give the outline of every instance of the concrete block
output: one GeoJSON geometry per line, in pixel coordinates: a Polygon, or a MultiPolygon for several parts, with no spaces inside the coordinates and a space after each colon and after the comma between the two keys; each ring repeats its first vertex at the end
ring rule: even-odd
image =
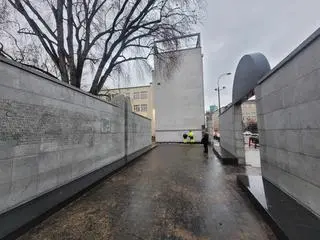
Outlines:
{"type": "Polygon", "coordinates": [[[276,166],[280,168],[285,171],[289,171],[288,156],[288,151],[281,149],[275,149],[276,155],[275,160],[276,166]]]}
{"type": "Polygon", "coordinates": [[[259,85],[261,86],[260,97],[262,98],[283,87],[281,83],[283,83],[283,70],[281,69],[276,72],[276,73],[272,75],[262,83],[259,85]]]}
{"type": "Polygon", "coordinates": [[[283,108],[287,108],[291,107],[295,105],[295,102],[297,98],[296,92],[297,86],[293,84],[290,85],[285,87],[284,87],[281,92],[282,94],[282,102],[283,108]]]}
{"type": "Polygon", "coordinates": [[[16,157],[27,156],[34,155],[38,154],[40,150],[39,145],[40,144],[33,144],[19,145],[11,144],[10,142],[6,142],[6,144],[0,144],[0,160],[2,159],[6,159],[16,157]]]}
{"type": "Polygon", "coordinates": [[[303,163],[301,165],[304,171],[302,177],[304,178],[315,185],[320,188],[320,173],[319,175],[320,169],[320,160],[319,155],[317,158],[309,156],[304,156],[306,157],[302,158],[303,163]]]}
{"type": "MultiPolygon", "coordinates": [[[[299,118],[301,122],[301,128],[304,129],[319,129],[320,127],[320,100],[316,100],[318,101],[313,101],[303,104],[298,105],[297,108],[297,112],[299,112],[299,118]]],[[[318,93],[320,97],[320,92],[318,92],[318,93]]]]}
{"type": "Polygon", "coordinates": [[[305,130],[301,131],[302,138],[301,141],[301,152],[304,154],[316,157],[319,157],[320,155],[320,143],[319,145],[320,139],[320,131],[316,129],[314,130],[305,130]]]}
{"type": "Polygon", "coordinates": [[[9,183],[12,181],[12,174],[13,168],[12,159],[9,159],[5,160],[0,160],[0,185],[4,184],[8,184],[9,183]]]}
{"type": "Polygon", "coordinates": [[[320,167],[320,158],[316,158],[308,156],[302,154],[294,153],[289,152],[288,154],[289,172],[296,176],[317,186],[320,187],[320,173],[319,175],[320,167]]]}
{"type": "MultiPolygon", "coordinates": [[[[285,134],[288,132],[286,131],[296,131],[294,130],[274,130],[270,132],[274,135],[274,143],[275,147],[282,149],[287,149],[288,142],[292,144],[294,143],[296,144],[297,143],[293,141],[297,139],[288,140],[290,141],[286,140],[292,135],[288,134],[290,135],[285,134]],[[292,140],[292,143],[291,142],[292,140]]],[[[296,145],[292,145],[291,150],[293,146],[298,146],[296,145]]],[[[296,135],[293,136],[296,137],[296,135]]]]}
{"type": "Polygon", "coordinates": [[[5,86],[13,88],[19,89],[19,87],[21,79],[21,70],[7,64],[0,63],[0,82],[2,86],[5,86]]]}
{"type": "Polygon", "coordinates": [[[264,162],[262,162],[262,175],[278,187],[288,194],[295,198],[298,202],[312,210],[314,213],[319,214],[320,212],[320,207],[318,203],[318,199],[320,199],[320,188],[317,186],[298,177],[271,165],[264,162]]]}
{"type": "Polygon", "coordinates": [[[285,133],[285,146],[284,146],[287,151],[294,152],[301,152],[301,143],[302,135],[300,130],[286,130],[285,133]]]}
{"type": "Polygon", "coordinates": [[[266,161],[261,161],[261,166],[262,176],[268,180],[272,183],[277,186],[279,186],[279,175],[284,171],[278,168],[273,166],[273,165],[266,161]]]}
{"type": "Polygon", "coordinates": [[[260,160],[262,161],[266,161],[267,155],[266,151],[266,147],[262,145],[260,145],[260,160]]]}
{"type": "Polygon", "coordinates": [[[13,162],[13,171],[12,176],[13,182],[17,181],[17,180],[35,177],[38,175],[38,165],[37,156],[29,156],[31,157],[26,157],[16,158],[12,160],[13,162]]]}
{"type": "Polygon", "coordinates": [[[264,111],[263,106],[262,102],[263,104],[263,99],[261,98],[257,100],[256,98],[256,107],[257,115],[262,114],[264,111]]]}
{"type": "Polygon", "coordinates": [[[54,189],[54,188],[58,187],[58,169],[53,169],[53,170],[46,172],[40,173],[38,179],[38,183],[37,194],[40,195],[54,189]]]}
{"type": "Polygon", "coordinates": [[[5,100],[12,101],[26,103],[36,105],[42,105],[43,103],[44,97],[27,92],[20,90],[4,86],[1,86],[0,89],[0,95],[2,99],[7,99],[5,100]]]}
{"type": "Polygon", "coordinates": [[[11,182],[7,182],[9,183],[1,184],[0,185],[0,214],[4,212],[8,209],[9,205],[8,204],[8,200],[10,195],[11,189],[11,182]]]}
{"type": "Polygon", "coordinates": [[[320,48],[319,39],[318,39],[310,45],[298,54],[298,55],[295,59],[294,64],[294,68],[297,78],[299,78],[317,69],[319,69],[320,65],[320,58],[319,60],[320,48]]]}
{"type": "Polygon", "coordinates": [[[57,151],[59,147],[59,144],[57,140],[56,141],[44,142],[43,141],[40,145],[40,151],[43,152],[50,152],[57,151]]]}
{"type": "Polygon", "coordinates": [[[262,130],[266,129],[265,128],[264,115],[260,114],[258,114],[257,117],[257,122],[259,131],[262,130]]]}
{"type": "Polygon", "coordinates": [[[8,205],[11,207],[19,205],[37,196],[38,178],[38,176],[32,176],[26,178],[18,179],[12,182],[11,194],[8,200],[8,205]]]}
{"type": "Polygon", "coordinates": [[[276,165],[277,154],[276,150],[278,149],[272,147],[264,146],[265,150],[265,161],[271,164],[276,165]]]}
{"type": "Polygon", "coordinates": [[[38,155],[38,161],[39,171],[40,175],[42,173],[49,172],[53,170],[58,168],[61,164],[61,156],[60,152],[52,152],[50,153],[42,153],[38,155]]]}
{"type": "Polygon", "coordinates": [[[299,80],[295,85],[295,90],[294,95],[296,96],[295,100],[295,104],[299,104],[318,100],[320,99],[320,80],[319,82],[320,76],[320,69],[318,69],[311,72],[305,76],[300,79],[299,80]]]}
{"type": "Polygon", "coordinates": [[[305,156],[301,154],[293,152],[288,152],[288,172],[298,177],[302,177],[303,179],[303,164],[305,156]]]}
{"type": "Polygon", "coordinates": [[[265,132],[267,131],[263,130],[259,130],[259,141],[260,145],[265,145],[266,143],[266,139],[265,132]]]}
{"type": "Polygon", "coordinates": [[[284,110],[284,116],[280,116],[285,120],[285,125],[283,129],[301,129],[301,126],[300,113],[297,107],[292,107],[284,110]]]}
{"type": "Polygon", "coordinates": [[[261,95],[261,90],[262,86],[261,85],[257,85],[254,90],[254,92],[256,97],[256,101],[259,101],[260,100],[262,96],[261,95]]]}
{"type": "Polygon", "coordinates": [[[72,179],[72,164],[68,165],[65,165],[60,167],[57,171],[58,181],[58,185],[60,185],[70,182],[72,179]]]}
{"type": "Polygon", "coordinates": [[[89,173],[95,169],[94,160],[90,159],[87,159],[80,162],[74,163],[72,165],[72,179],[75,179],[89,173]]]}
{"type": "Polygon", "coordinates": [[[283,101],[282,90],[280,89],[281,90],[274,91],[268,95],[264,96],[260,101],[261,101],[261,107],[259,107],[262,114],[266,114],[267,113],[276,111],[283,108],[283,101]]]}

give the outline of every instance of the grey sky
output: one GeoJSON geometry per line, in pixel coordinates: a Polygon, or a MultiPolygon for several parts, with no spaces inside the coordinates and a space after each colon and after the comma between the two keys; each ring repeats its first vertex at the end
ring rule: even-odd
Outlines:
{"type": "MultiPolygon", "coordinates": [[[[250,0],[208,0],[207,12],[207,16],[201,29],[204,60],[205,97],[206,109],[213,104],[217,105],[217,94],[215,91],[217,76],[224,72],[235,72],[237,64],[242,56],[247,53],[258,52],[265,54],[273,67],[286,56],[314,31],[320,26],[320,13],[319,15],[320,4],[320,0],[250,0]]],[[[231,102],[233,75],[220,80],[228,88],[221,93],[221,104],[225,105],[231,102]]]]}

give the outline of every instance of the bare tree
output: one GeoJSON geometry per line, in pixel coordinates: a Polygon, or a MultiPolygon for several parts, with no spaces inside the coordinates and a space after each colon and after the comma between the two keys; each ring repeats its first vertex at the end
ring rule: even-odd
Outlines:
{"type": "MultiPolygon", "coordinates": [[[[91,67],[93,71],[93,77],[90,92],[97,95],[104,85],[107,79],[113,71],[129,61],[145,61],[152,53],[153,42],[160,39],[170,39],[169,44],[175,45],[174,37],[182,35],[191,30],[193,25],[199,21],[200,0],[7,0],[12,8],[25,18],[26,26],[16,24],[18,34],[33,38],[35,37],[58,70],[61,80],[74,86],[80,88],[85,68],[91,67]]],[[[16,43],[18,51],[24,49],[16,43]]]]}

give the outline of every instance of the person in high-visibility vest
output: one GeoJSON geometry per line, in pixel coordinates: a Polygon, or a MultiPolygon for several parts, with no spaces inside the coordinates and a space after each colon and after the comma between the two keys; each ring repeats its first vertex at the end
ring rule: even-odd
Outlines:
{"type": "Polygon", "coordinates": [[[194,136],[194,134],[191,129],[188,134],[189,140],[190,143],[194,143],[195,141],[194,136]]]}
{"type": "Polygon", "coordinates": [[[189,134],[185,133],[183,135],[183,143],[187,143],[188,139],[188,135],[189,134]]]}

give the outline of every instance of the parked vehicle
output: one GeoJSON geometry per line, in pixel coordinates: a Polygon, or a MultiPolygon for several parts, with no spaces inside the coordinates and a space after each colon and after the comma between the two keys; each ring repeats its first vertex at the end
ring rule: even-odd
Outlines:
{"type": "Polygon", "coordinates": [[[242,134],[245,136],[251,136],[253,134],[249,131],[246,131],[242,134]]]}
{"type": "Polygon", "coordinates": [[[254,147],[256,148],[258,144],[259,146],[259,135],[257,134],[252,134],[249,138],[249,146],[251,146],[251,144],[254,144],[254,147]]]}

